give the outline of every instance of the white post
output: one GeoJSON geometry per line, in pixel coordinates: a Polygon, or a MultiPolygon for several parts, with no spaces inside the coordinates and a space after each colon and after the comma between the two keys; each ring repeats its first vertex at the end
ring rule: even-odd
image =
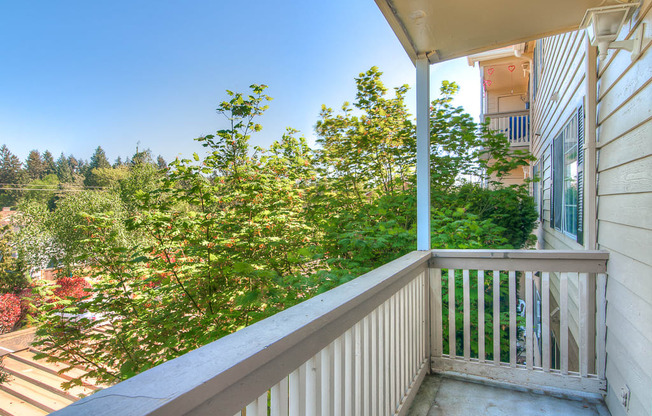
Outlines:
{"type": "Polygon", "coordinates": [[[417,57],[416,64],[417,124],[417,250],[430,250],[431,246],[430,227],[430,174],[429,170],[430,154],[430,126],[429,122],[430,114],[430,102],[429,63],[426,54],[417,57]]]}

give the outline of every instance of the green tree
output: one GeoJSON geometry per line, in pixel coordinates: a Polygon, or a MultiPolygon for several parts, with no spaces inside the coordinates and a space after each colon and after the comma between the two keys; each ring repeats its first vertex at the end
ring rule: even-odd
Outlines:
{"type": "Polygon", "coordinates": [[[107,168],[111,167],[109,162],[104,151],[101,146],[98,146],[94,153],[91,157],[89,165],[90,169],[107,168]]]}
{"type": "Polygon", "coordinates": [[[343,186],[338,189],[362,202],[366,194],[377,190],[383,193],[391,193],[397,190],[405,190],[406,183],[411,180],[414,170],[414,154],[404,151],[415,146],[414,127],[404,102],[404,97],[408,87],[404,86],[395,89],[395,98],[385,98],[387,90],[380,79],[382,74],[375,66],[355,79],[358,92],[353,106],[346,102],[342,105],[342,114],[336,115],[331,108],[323,106],[316,127],[318,136],[317,143],[321,146],[320,161],[328,177],[336,180],[343,186]]]}
{"type": "Polygon", "coordinates": [[[98,146],[94,153],[91,157],[90,162],[87,168],[84,173],[85,177],[84,181],[84,185],[88,187],[96,187],[100,186],[98,183],[98,179],[96,175],[97,170],[104,169],[110,169],[111,165],[108,160],[104,151],[101,146],[98,146]]]}
{"type": "Polygon", "coordinates": [[[0,203],[4,206],[14,205],[22,194],[19,190],[9,190],[12,188],[16,188],[24,179],[24,173],[22,169],[22,165],[19,158],[10,151],[5,144],[0,147],[0,184],[4,189],[0,191],[0,203]]]}
{"type": "Polygon", "coordinates": [[[157,158],[157,165],[159,169],[167,169],[168,165],[164,158],[160,155],[157,158]]]}
{"type": "Polygon", "coordinates": [[[14,256],[17,251],[16,236],[11,226],[5,225],[0,230],[0,293],[18,293],[28,285],[29,281],[29,277],[27,271],[27,266],[23,258],[14,256]]]}
{"type": "Polygon", "coordinates": [[[60,156],[56,162],[56,173],[61,183],[69,183],[73,182],[73,169],[71,166],[70,161],[62,152],[60,156]]]}
{"type": "Polygon", "coordinates": [[[30,200],[35,200],[52,205],[55,197],[59,188],[59,181],[57,175],[53,174],[49,174],[40,179],[33,180],[25,186],[25,189],[23,199],[30,200]]]}
{"type": "Polygon", "coordinates": [[[52,153],[48,150],[47,150],[43,152],[44,175],[56,174],[56,166],[52,153]]]}
{"type": "MultiPolygon", "coordinates": [[[[136,191],[138,208],[127,222],[129,232],[144,237],[138,242],[125,242],[115,224],[122,221],[106,208],[92,215],[78,203],[60,214],[60,220],[71,218],[68,226],[83,249],[72,263],[84,266],[95,282],[90,297],[81,300],[59,299],[42,307],[39,346],[47,353],[91,368],[88,376],[112,382],[126,378],[168,359],[175,357],[298,302],[315,289],[310,283],[305,267],[311,257],[305,246],[310,243],[311,231],[305,221],[305,188],[315,173],[311,171],[312,158],[305,139],[295,137],[291,130],[268,150],[258,149],[251,156],[247,145],[251,132],[261,130],[255,121],[265,110],[264,86],[253,85],[250,95],[230,93],[230,99],[220,104],[217,111],[227,118],[227,127],[216,134],[197,139],[210,151],[205,157],[173,161],[157,189],[136,191]],[[95,323],[84,319],[74,322],[62,318],[61,309],[68,313],[102,312],[112,317],[110,329],[106,333],[88,332],[95,323]]],[[[54,288],[41,287],[43,296],[54,297],[54,288]]]]}
{"type": "Polygon", "coordinates": [[[46,168],[45,163],[40,154],[38,150],[32,150],[29,154],[25,164],[25,171],[29,180],[42,179],[45,173],[46,168]]]}
{"type": "Polygon", "coordinates": [[[99,238],[101,233],[115,234],[114,241],[118,244],[126,245],[136,240],[138,236],[126,232],[124,221],[127,215],[122,203],[117,195],[101,191],[80,191],[66,193],[62,198],[58,200],[54,211],[48,211],[45,204],[34,201],[28,201],[20,207],[23,212],[23,222],[20,233],[23,248],[22,252],[35,268],[46,266],[61,267],[68,273],[74,271],[76,267],[85,266],[86,262],[85,258],[92,250],[92,246],[84,242],[89,236],[79,225],[86,221],[87,215],[94,215],[111,212],[113,221],[106,229],[96,231],[94,235],[99,238]]]}

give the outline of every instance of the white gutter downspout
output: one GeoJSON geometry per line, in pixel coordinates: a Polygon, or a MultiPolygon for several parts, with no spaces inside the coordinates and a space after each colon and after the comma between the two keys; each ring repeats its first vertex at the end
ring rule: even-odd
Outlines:
{"type": "Polygon", "coordinates": [[[416,96],[417,106],[416,110],[417,118],[417,218],[417,250],[431,250],[430,223],[430,165],[430,89],[429,74],[430,64],[427,55],[424,54],[417,57],[416,64],[416,96]]]}

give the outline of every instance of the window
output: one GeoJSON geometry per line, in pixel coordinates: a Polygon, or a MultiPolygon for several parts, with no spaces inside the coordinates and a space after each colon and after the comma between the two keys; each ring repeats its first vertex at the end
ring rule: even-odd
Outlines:
{"type": "Polygon", "coordinates": [[[553,195],[551,225],[582,244],[582,223],[583,217],[582,212],[583,206],[582,202],[583,182],[582,168],[583,156],[583,108],[580,106],[553,142],[553,195]]]}

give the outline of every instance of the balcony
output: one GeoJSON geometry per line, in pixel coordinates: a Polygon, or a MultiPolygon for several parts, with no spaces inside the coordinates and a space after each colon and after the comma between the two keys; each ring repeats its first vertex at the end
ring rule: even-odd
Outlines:
{"type": "Polygon", "coordinates": [[[529,147],[530,141],[530,126],[529,111],[525,111],[490,113],[484,114],[485,120],[489,121],[489,128],[494,131],[502,133],[506,136],[510,143],[510,147],[529,147]]]}
{"type": "MultiPolygon", "coordinates": [[[[478,384],[464,384],[459,379],[499,385],[509,399],[521,389],[598,400],[605,391],[605,293],[607,252],[596,251],[438,250],[412,252],[363,276],[187,354],[70,405],[57,413],[63,415],[167,415],[171,414],[258,415],[406,415],[421,386],[433,384],[431,373],[473,396],[467,401],[476,406],[487,405],[488,398],[477,392],[478,384]]],[[[442,383],[436,395],[446,393],[442,383]]],[[[528,403],[523,402],[520,409],[526,412],[528,403]]],[[[559,407],[557,414],[568,414],[559,407]]],[[[429,395],[426,388],[419,395],[429,395]]]]}

